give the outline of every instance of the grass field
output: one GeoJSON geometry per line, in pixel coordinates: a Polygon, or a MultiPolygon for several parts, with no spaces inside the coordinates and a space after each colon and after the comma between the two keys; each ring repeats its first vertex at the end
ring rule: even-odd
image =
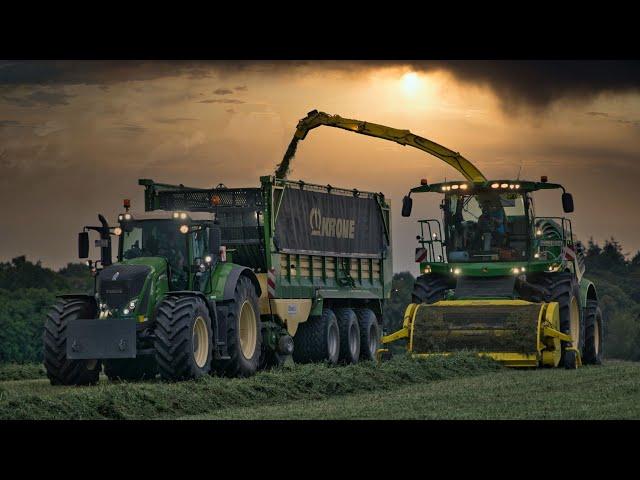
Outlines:
{"type": "Polygon", "coordinates": [[[94,387],[52,387],[35,366],[5,371],[0,366],[0,378],[9,378],[13,371],[19,379],[31,374],[30,380],[0,380],[0,419],[360,419],[640,419],[640,363],[612,361],[601,367],[585,367],[578,370],[510,370],[501,368],[489,360],[477,358],[469,354],[459,354],[447,358],[437,357],[419,361],[397,358],[380,366],[366,364],[344,367],[329,367],[321,365],[297,365],[270,373],[261,373],[250,379],[207,378],[197,381],[170,384],[161,382],[111,383],[104,379],[94,387]]]}
{"type": "Polygon", "coordinates": [[[360,393],[313,401],[300,401],[281,406],[264,406],[256,408],[233,408],[182,419],[273,419],[277,420],[288,419],[636,419],[640,418],[640,364],[627,362],[611,362],[601,367],[586,367],[575,372],[561,369],[529,371],[503,370],[478,376],[451,379],[405,386],[389,391],[360,393]]]}

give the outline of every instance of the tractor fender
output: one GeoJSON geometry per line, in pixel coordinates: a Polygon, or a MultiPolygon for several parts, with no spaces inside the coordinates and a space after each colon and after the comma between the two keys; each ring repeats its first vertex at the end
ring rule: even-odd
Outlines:
{"type": "Polygon", "coordinates": [[[78,293],[73,293],[69,294],[62,294],[56,295],[56,298],[67,299],[73,299],[86,300],[92,303],[95,309],[97,309],[97,305],[95,296],[93,295],[78,293]]]}
{"type": "Polygon", "coordinates": [[[580,305],[585,309],[588,300],[598,300],[596,289],[594,284],[589,280],[583,276],[580,281],[579,287],[580,289],[580,305]]]}
{"type": "Polygon", "coordinates": [[[236,285],[241,275],[246,276],[250,279],[256,290],[258,297],[262,296],[262,291],[258,280],[254,272],[249,267],[235,266],[229,272],[227,276],[223,292],[223,301],[233,299],[236,285]]]}

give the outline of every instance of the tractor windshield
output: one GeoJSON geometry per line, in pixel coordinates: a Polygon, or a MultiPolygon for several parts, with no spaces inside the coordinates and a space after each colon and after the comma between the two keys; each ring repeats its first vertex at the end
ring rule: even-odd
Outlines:
{"type": "Polygon", "coordinates": [[[448,262],[524,261],[528,259],[529,245],[529,224],[524,193],[483,191],[475,194],[453,194],[445,196],[445,225],[447,237],[448,262]]]}
{"type": "Polygon", "coordinates": [[[131,231],[124,231],[122,235],[121,249],[121,258],[126,259],[131,259],[139,257],[162,257],[167,259],[171,270],[172,285],[174,289],[186,288],[187,277],[185,269],[188,265],[188,236],[180,233],[175,221],[169,220],[143,220],[134,222],[131,231]]]}

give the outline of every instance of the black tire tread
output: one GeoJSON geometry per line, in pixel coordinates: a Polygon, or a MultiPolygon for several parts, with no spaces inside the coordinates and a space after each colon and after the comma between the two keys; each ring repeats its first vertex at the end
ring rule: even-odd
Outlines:
{"type": "Polygon", "coordinates": [[[260,312],[257,293],[253,284],[247,276],[241,275],[238,280],[234,293],[234,299],[223,304],[218,304],[218,318],[226,318],[227,324],[227,350],[230,358],[226,360],[214,360],[213,369],[220,375],[231,377],[247,377],[255,374],[259,367],[262,339],[262,331],[260,319],[260,312]],[[239,309],[246,299],[250,299],[256,315],[257,329],[256,349],[253,358],[247,361],[241,351],[238,332],[239,324],[239,309]]]}
{"type": "Polygon", "coordinates": [[[305,322],[299,324],[294,339],[294,350],[292,355],[294,362],[304,364],[328,361],[327,341],[326,334],[328,328],[329,322],[338,322],[334,313],[331,309],[324,308],[321,316],[315,316],[311,317],[305,322]]]}
{"type": "Polygon", "coordinates": [[[338,308],[335,312],[338,323],[340,340],[340,347],[339,362],[347,364],[354,364],[358,362],[360,355],[360,331],[358,319],[353,309],[349,308],[338,308]],[[358,330],[357,337],[358,346],[357,351],[352,357],[349,346],[349,334],[352,324],[355,324],[358,330]]]}
{"type": "Polygon", "coordinates": [[[71,360],[66,357],[66,328],[69,320],[84,317],[95,317],[95,305],[83,299],[60,299],[51,308],[47,314],[43,334],[43,352],[45,369],[51,385],[90,385],[98,382],[102,363],[98,362],[93,370],[87,369],[87,360],[71,360]]]}
{"type": "MultiPolygon", "coordinates": [[[[195,363],[191,352],[192,334],[192,322],[198,310],[205,314],[209,322],[209,331],[211,335],[211,323],[207,308],[202,299],[195,296],[182,296],[168,295],[160,304],[157,309],[154,347],[158,371],[162,379],[171,381],[195,378],[209,372],[210,368],[209,362],[200,370],[195,363]]],[[[213,340],[210,336],[210,349],[213,344],[213,340]]]]}
{"type": "Polygon", "coordinates": [[[587,300],[587,304],[585,308],[585,337],[584,348],[583,363],[587,364],[598,365],[602,363],[602,315],[598,306],[598,300],[587,300]],[[596,354],[595,335],[596,328],[600,328],[600,345],[597,353],[596,354]]]}
{"type": "Polygon", "coordinates": [[[443,276],[429,274],[418,276],[415,281],[412,293],[412,303],[422,304],[423,303],[430,304],[440,300],[444,299],[446,291],[449,288],[446,280],[443,276]]]}
{"type": "Polygon", "coordinates": [[[375,324],[378,347],[379,349],[380,327],[376,315],[370,308],[359,308],[354,310],[358,319],[360,331],[360,359],[375,361],[375,351],[372,356],[368,348],[369,342],[370,326],[375,324]]]}

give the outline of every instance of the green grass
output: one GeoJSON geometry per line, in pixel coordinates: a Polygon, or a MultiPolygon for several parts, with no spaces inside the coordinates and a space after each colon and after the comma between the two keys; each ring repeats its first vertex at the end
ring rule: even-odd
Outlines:
{"type": "Polygon", "coordinates": [[[289,403],[285,408],[278,406],[263,406],[256,408],[232,408],[188,418],[195,419],[445,419],[640,419],[640,363],[612,361],[601,367],[591,366],[572,371],[562,369],[544,370],[503,370],[478,376],[449,379],[400,387],[391,391],[379,391],[353,394],[319,400],[306,400],[289,403]]]}
{"type": "Polygon", "coordinates": [[[0,419],[165,419],[219,412],[233,407],[256,408],[271,404],[286,411],[291,402],[321,400],[337,396],[378,391],[389,391],[408,385],[481,374],[501,370],[495,362],[466,353],[461,353],[447,357],[434,357],[424,360],[411,360],[402,356],[378,366],[373,363],[364,363],[350,366],[330,367],[323,365],[293,365],[274,372],[265,372],[248,379],[232,379],[208,377],[195,381],[173,383],[153,382],[127,383],[110,383],[104,379],[95,387],[53,387],[45,380],[4,381],[0,383],[0,419]]]}
{"type": "Polygon", "coordinates": [[[24,364],[8,363],[4,364],[0,363],[0,381],[35,379],[46,378],[46,373],[43,364],[24,364]]]}

